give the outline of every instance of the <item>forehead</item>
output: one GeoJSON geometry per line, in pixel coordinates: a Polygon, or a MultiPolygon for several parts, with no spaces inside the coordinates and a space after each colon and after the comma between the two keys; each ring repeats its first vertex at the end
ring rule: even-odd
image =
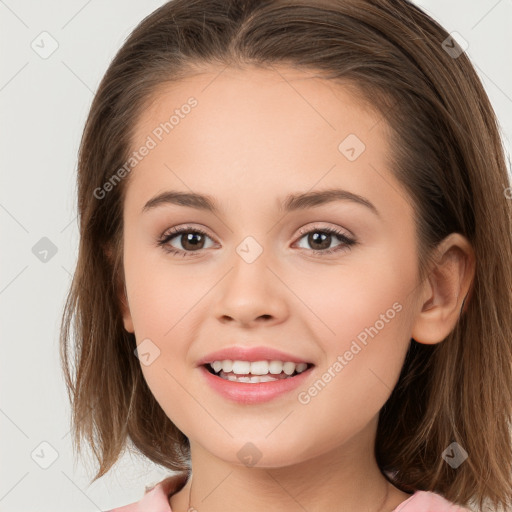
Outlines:
{"type": "Polygon", "coordinates": [[[135,128],[132,146],[135,150],[151,137],[155,146],[137,166],[130,179],[142,199],[169,185],[179,184],[181,188],[207,193],[211,190],[219,191],[220,182],[226,198],[243,190],[254,193],[273,191],[281,197],[287,191],[310,189],[317,183],[320,188],[342,185],[356,193],[365,190],[368,194],[382,186],[381,179],[392,180],[388,170],[390,129],[378,110],[362,100],[352,85],[321,78],[312,73],[284,67],[239,69],[221,67],[208,69],[176,82],[161,84],[144,109],[135,128]]]}
{"type": "MultiPolygon", "coordinates": [[[[274,66],[268,69],[256,68],[209,67],[197,69],[192,75],[174,82],[165,82],[159,85],[148,100],[138,120],[133,139],[134,144],[156,130],[163,123],[174,125],[160,134],[165,138],[179,139],[186,134],[189,142],[207,142],[212,134],[216,144],[221,143],[223,134],[234,142],[242,137],[245,141],[244,150],[262,139],[271,142],[269,136],[279,134],[279,139],[292,138],[299,141],[299,134],[311,138],[328,136],[342,138],[345,131],[350,130],[362,139],[366,133],[381,125],[371,134],[376,140],[387,127],[377,107],[364,100],[361,92],[353,82],[338,80],[330,80],[319,77],[317,73],[280,66],[274,66]],[[186,104],[192,100],[196,104],[192,109],[186,104]],[[201,129],[193,122],[200,118],[201,129]],[[194,130],[186,130],[189,124],[194,124],[194,130]],[[250,140],[245,136],[251,132],[250,140]],[[191,139],[195,132],[197,139],[191,139]]],[[[369,132],[365,141],[369,142],[369,132]]]]}

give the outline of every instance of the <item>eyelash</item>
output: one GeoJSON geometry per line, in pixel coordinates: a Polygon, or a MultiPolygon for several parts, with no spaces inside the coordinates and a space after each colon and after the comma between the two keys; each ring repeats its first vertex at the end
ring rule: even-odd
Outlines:
{"type": "MultiPolygon", "coordinates": [[[[174,248],[167,245],[172,239],[183,233],[191,233],[200,234],[206,237],[211,238],[206,232],[199,228],[185,226],[180,228],[173,228],[157,240],[157,246],[161,247],[167,253],[184,257],[194,257],[193,254],[202,252],[201,250],[195,251],[185,251],[174,248]]],[[[299,231],[299,240],[306,235],[314,232],[318,232],[336,236],[343,244],[333,248],[324,250],[319,250],[311,249],[310,251],[317,255],[323,256],[345,250],[349,250],[358,243],[353,239],[349,238],[343,233],[333,228],[320,228],[315,227],[307,229],[303,229],[299,231]]]]}

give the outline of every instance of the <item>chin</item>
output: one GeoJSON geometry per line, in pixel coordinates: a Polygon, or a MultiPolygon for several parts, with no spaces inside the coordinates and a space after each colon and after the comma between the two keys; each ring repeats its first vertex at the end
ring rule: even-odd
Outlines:
{"type": "MultiPolygon", "coordinates": [[[[210,451],[211,454],[228,463],[251,468],[277,468],[290,466],[304,462],[310,458],[304,451],[297,453],[296,446],[302,446],[278,437],[271,441],[269,439],[246,436],[245,440],[229,441],[223,445],[215,444],[210,451]]],[[[202,445],[207,449],[208,445],[202,445]]]]}

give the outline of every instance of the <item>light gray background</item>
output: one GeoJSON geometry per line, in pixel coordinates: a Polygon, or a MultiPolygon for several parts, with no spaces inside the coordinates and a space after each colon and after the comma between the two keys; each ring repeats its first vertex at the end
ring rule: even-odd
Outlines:
{"type": "MultiPolygon", "coordinates": [[[[76,259],[78,245],[75,190],[77,152],[84,123],[95,91],[112,58],[130,32],[145,16],[164,3],[160,0],[117,0],[32,1],[0,0],[0,38],[2,47],[0,81],[1,134],[0,220],[2,228],[0,289],[1,345],[0,429],[1,434],[0,511],[79,512],[105,510],[141,499],[145,485],[161,480],[169,472],[141,458],[126,455],[104,478],[88,487],[95,466],[73,459],[70,438],[69,408],[58,358],[58,339],[61,314],[76,259]],[[45,30],[59,43],[57,50],[44,60],[30,45],[45,30]],[[44,264],[31,250],[45,236],[57,247],[57,253],[44,264]],[[56,459],[46,470],[40,466],[52,463],[54,451],[56,459]]],[[[450,32],[458,31],[469,44],[467,51],[481,78],[497,113],[508,156],[512,134],[512,0],[451,0],[423,0],[418,3],[450,32]]],[[[46,38],[45,49],[49,48],[50,40],[46,38]]]]}

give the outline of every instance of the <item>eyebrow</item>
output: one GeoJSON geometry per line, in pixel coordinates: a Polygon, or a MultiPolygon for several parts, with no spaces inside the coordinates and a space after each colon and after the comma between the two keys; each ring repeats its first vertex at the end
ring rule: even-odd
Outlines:
{"type": "MultiPolygon", "coordinates": [[[[280,210],[286,212],[296,211],[319,206],[336,201],[351,201],[366,207],[380,218],[380,214],[375,206],[367,199],[357,194],[341,189],[327,189],[327,190],[290,194],[286,196],[283,202],[280,206],[280,210]]],[[[169,191],[165,191],[150,199],[144,206],[141,213],[151,210],[161,205],[172,204],[188,207],[211,212],[215,214],[220,214],[220,209],[214,198],[210,196],[191,192],[169,191]]]]}

